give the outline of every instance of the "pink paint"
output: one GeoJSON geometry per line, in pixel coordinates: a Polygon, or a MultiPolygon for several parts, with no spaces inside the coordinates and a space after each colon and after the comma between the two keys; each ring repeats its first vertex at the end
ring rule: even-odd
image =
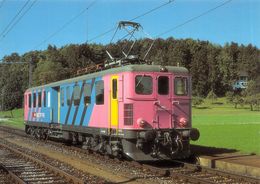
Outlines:
{"type": "MultiPolygon", "coordinates": [[[[115,74],[119,76],[118,85],[119,116],[119,122],[118,129],[128,129],[159,128],[163,129],[172,128],[184,128],[190,126],[190,93],[186,96],[178,96],[174,94],[174,74],[165,72],[124,72],[124,73],[115,74]],[[135,89],[135,77],[138,75],[150,75],[153,79],[153,93],[149,95],[142,95],[136,94],[135,89]],[[169,91],[168,95],[159,95],[157,91],[158,91],[157,84],[159,76],[167,76],[169,79],[169,91]],[[124,104],[133,104],[133,125],[124,125],[124,104]],[[140,118],[144,121],[146,125],[144,126],[140,126],[140,118]]],[[[93,111],[90,121],[89,126],[93,127],[108,128],[117,128],[115,127],[110,127],[110,97],[111,89],[110,85],[111,75],[103,77],[105,88],[105,105],[95,105],[93,111]]]]}
{"type": "Polygon", "coordinates": [[[24,120],[27,121],[29,117],[28,118],[29,110],[29,94],[32,94],[30,92],[26,91],[24,94],[24,120]]]}

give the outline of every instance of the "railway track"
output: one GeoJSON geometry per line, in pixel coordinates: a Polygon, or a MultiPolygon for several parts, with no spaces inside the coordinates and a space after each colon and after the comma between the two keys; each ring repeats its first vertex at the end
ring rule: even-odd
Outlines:
{"type": "MultiPolygon", "coordinates": [[[[67,146],[58,142],[48,141],[45,143],[52,144],[55,146],[61,146],[65,149],[82,154],[91,154],[98,159],[106,159],[106,162],[115,164],[116,163],[121,165],[123,164],[128,166],[128,168],[133,168],[138,169],[139,172],[145,174],[150,174],[152,173],[158,176],[163,177],[168,177],[167,181],[172,181],[172,183],[189,183],[210,184],[220,183],[249,184],[260,184],[260,178],[256,178],[232,173],[228,172],[201,166],[200,165],[192,164],[180,161],[173,161],[169,162],[165,165],[155,165],[154,163],[142,164],[137,162],[131,161],[122,161],[118,159],[107,157],[109,156],[104,156],[94,152],[89,151],[73,146],[67,146]]],[[[17,134],[21,136],[29,137],[23,132],[19,130],[9,129],[11,128],[5,128],[5,130],[11,133],[17,134]]]]}
{"type": "Polygon", "coordinates": [[[233,184],[259,184],[260,180],[259,178],[257,178],[241,175],[215,169],[213,169],[194,164],[187,163],[180,161],[171,161],[172,164],[176,166],[172,167],[167,166],[167,168],[162,168],[146,164],[141,165],[141,167],[145,168],[151,171],[152,172],[156,172],[174,178],[176,182],[178,180],[185,181],[185,183],[190,183],[209,184],[213,184],[220,183],[224,184],[228,183],[233,184]]]}
{"type": "Polygon", "coordinates": [[[5,169],[1,164],[0,167],[0,184],[4,184],[8,182],[7,181],[8,171],[7,173],[5,169]]]}
{"type": "Polygon", "coordinates": [[[21,184],[32,184],[37,183],[46,184],[50,183],[65,184],[83,184],[83,181],[57,168],[50,165],[24,153],[16,149],[5,144],[1,140],[0,147],[0,179],[1,179],[0,183],[21,184]]]}

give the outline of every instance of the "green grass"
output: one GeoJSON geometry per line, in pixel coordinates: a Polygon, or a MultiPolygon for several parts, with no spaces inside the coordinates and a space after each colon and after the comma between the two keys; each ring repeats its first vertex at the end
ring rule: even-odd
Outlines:
{"type": "Polygon", "coordinates": [[[211,102],[207,101],[203,104],[204,108],[193,108],[193,113],[192,118],[193,122],[193,126],[199,129],[201,135],[199,140],[195,142],[192,142],[192,144],[214,147],[235,149],[243,153],[253,153],[260,154],[260,111],[251,111],[246,107],[236,109],[231,105],[225,103],[225,99],[220,99],[219,101],[224,104],[211,104],[211,102]]]}
{"type": "MultiPolygon", "coordinates": [[[[201,135],[199,140],[191,143],[193,144],[221,148],[235,149],[243,153],[255,153],[260,155],[260,111],[251,111],[247,108],[241,108],[236,109],[231,105],[225,103],[225,99],[218,99],[219,104],[213,104],[209,101],[207,101],[202,105],[200,109],[196,108],[192,109],[193,113],[192,117],[193,121],[193,126],[199,129],[201,135]]],[[[23,121],[23,109],[17,109],[13,110],[13,114],[14,118],[10,118],[6,121],[0,121],[0,125],[6,125],[15,127],[20,128],[24,128],[23,121]]],[[[6,116],[11,116],[10,110],[6,112],[0,112],[0,118],[6,116]]]]}
{"type": "Polygon", "coordinates": [[[16,109],[12,110],[12,114],[11,111],[0,111],[0,118],[4,118],[4,120],[0,120],[0,125],[5,125],[14,127],[22,129],[24,128],[23,111],[23,109],[16,109]],[[13,113],[13,118],[12,116],[13,113]]]}

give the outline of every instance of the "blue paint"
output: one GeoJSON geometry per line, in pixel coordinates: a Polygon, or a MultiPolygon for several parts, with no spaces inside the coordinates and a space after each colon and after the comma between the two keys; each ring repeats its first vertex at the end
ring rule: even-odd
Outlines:
{"type": "Polygon", "coordinates": [[[102,77],[99,77],[95,79],[92,90],[91,95],[91,103],[88,107],[87,110],[86,115],[83,122],[83,126],[88,126],[90,121],[91,116],[93,111],[94,106],[96,103],[96,89],[95,91],[96,82],[102,80],[102,77]]]}
{"type": "MultiPolygon", "coordinates": [[[[64,92],[64,106],[60,105],[60,123],[64,125],[66,120],[66,116],[68,112],[69,108],[69,106],[67,103],[67,87],[69,87],[70,91],[70,100],[73,94],[73,90],[76,83],[70,83],[68,84],[64,84],[61,86],[57,86],[56,88],[45,88],[31,91],[31,108],[29,108],[28,116],[28,120],[31,121],[35,121],[45,123],[51,123],[53,122],[58,123],[58,90],[56,90],[60,87],[60,92],[63,88],[64,92]],[[35,108],[33,108],[33,93],[36,93],[36,99],[38,99],[38,92],[42,92],[43,89],[46,93],[46,105],[44,108],[44,100],[42,100],[42,106],[40,112],[39,110],[40,113],[44,113],[44,117],[38,118],[32,118],[32,113],[34,112],[38,112],[38,104],[37,103],[35,108]],[[51,102],[50,103],[50,107],[48,107],[48,92],[50,92],[50,98],[51,102]],[[52,110],[52,117],[50,116],[51,112],[52,110]]],[[[91,117],[96,101],[96,93],[95,88],[96,82],[102,80],[102,77],[97,77],[94,82],[91,93],[91,103],[88,105],[86,113],[84,116],[84,118],[82,126],[88,126],[90,121],[91,117]]],[[[83,92],[80,99],[80,103],[78,107],[78,110],[77,115],[75,119],[75,126],[79,126],[80,125],[81,117],[83,116],[85,104],[84,106],[84,90],[83,92]]],[[[68,118],[68,125],[71,125],[73,121],[74,114],[77,106],[74,106],[73,100],[72,102],[71,100],[72,106],[71,104],[71,109],[68,118]]],[[[79,81],[78,80],[77,85],[79,85],[81,90],[82,90],[83,86],[83,81],[79,81]]],[[[91,79],[84,82],[90,84],[92,83],[92,79],[91,79]]],[[[60,98],[62,97],[60,94],[60,98]]],[[[60,99],[61,103],[62,99],[60,99]]]]}
{"type": "MultiPolygon", "coordinates": [[[[75,124],[75,126],[79,126],[80,124],[81,118],[83,115],[84,110],[85,106],[84,101],[84,88],[83,91],[80,101],[80,103],[78,108],[78,112],[76,118],[74,126],[75,124]]],[[[92,80],[88,80],[84,83],[87,84],[85,83],[91,84],[92,80]]],[[[85,84],[81,85],[81,88],[85,86],[83,85],[85,84]]],[[[92,98],[91,101],[92,103],[92,98]]]]}
{"type": "Polygon", "coordinates": [[[50,123],[51,121],[50,113],[51,109],[52,108],[48,108],[47,103],[47,94],[50,89],[48,89],[42,88],[44,89],[40,89],[31,91],[31,108],[29,108],[28,113],[28,121],[35,121],[45,123],[50,123]],[[37,106],[39,105],[37,103],[36,106],[37,107],[33,108],[33,94],[36,93],[36,99],[38,99],[38,93],[44,91],[42,90],[46,91],[46,105],[45,107],[42,99],[41,107],[37,106]],[[43,113],[44,115],[44,117],[37,118],[33,118],[33,112],[39,113],[43,113]],[[40,111],[39,109],[40,107],[40,111]]]}
{"type": "Polygon", "coordinates": [[[57,123],[58,123],[58,91],[56,89],[52,88],[51,89],[51,106],[53,114],[52,115],[53,117],[52,122],[57,123]]]}

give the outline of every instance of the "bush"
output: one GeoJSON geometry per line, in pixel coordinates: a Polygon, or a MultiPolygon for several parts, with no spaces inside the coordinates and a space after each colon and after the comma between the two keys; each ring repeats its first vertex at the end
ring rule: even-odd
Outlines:
{"type": "Polygon", "coordinates": [[[217,100],[217,96],[212,89],[208,94],[207,96],[207,100],[208,99],[212,100],[212,103],[217,100]]]}
{"type": "Polygon", "coordinates": [[[250,105],[250,109],[251,111],[255,110],[259,110],[260,102],[260,93],[257,94],[249,96],[246,96],[245,99],[245,103],[250,105]]]}
{"type": "Polygon", "coordinates": [[[192,97],[192,105],[196,107],[196,106],[201,105],[204,101],[204,99],[200,97],[196,96],[194,97],[192,97]]]}
{"type": "Polygon", "coordinates": [[[233,101],[234,93],[230,91],[226,92],[226,95],[225,95],[228,103],[233,103],[233,101]]]}

